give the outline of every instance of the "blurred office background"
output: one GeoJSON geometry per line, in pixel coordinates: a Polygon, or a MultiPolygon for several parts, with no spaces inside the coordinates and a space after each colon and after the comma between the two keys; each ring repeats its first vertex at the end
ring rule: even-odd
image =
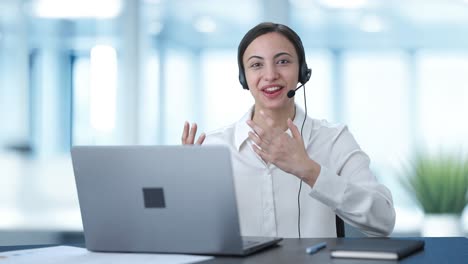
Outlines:
{"type": "MultiPolygon", "coordinates": [[[[197,122],[204,132],[235,122],[253,102],[249,92],[241,89],[236,61],[237,46],[244,33],[259,22],[273,21],[287,24],[298,32],[304,43],[308,64],[314,74],[306,87],[308,112],[311,117],[347,124],[361,146],[372,158],[372,167],[378,178],[391,189],[397,212],[397,222],[393,236],[420,236],[423,213],[400,185],[401,167],[417,149],[463,152],[468,142],[468,0],[239,0],[233,1],[191,0],[0,0],[0,245],[82,241],[82,227],[69,151],[72,145],[90,144],[109,145],[132,144],[179,144],[182,125],[185,120],[197,122]]],[[[461,218],[465,234],[468,229],[468,214],[466,209],[461,218]]],[[[302,90],[296,97],[296,102],[303,107],[302,90]]]]}

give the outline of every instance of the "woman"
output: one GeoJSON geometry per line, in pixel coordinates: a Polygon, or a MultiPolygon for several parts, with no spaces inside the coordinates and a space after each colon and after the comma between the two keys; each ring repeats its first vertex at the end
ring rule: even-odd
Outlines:
{"type": "Polygon", "coordinates": [[[188,121],[184,125],[182,144],[225,144],[232,150],[233,167],[242,234],[246,236],[313,237],[336,237],[335,215],[370,236],[386,236],[392,232],[395,221],[395,213],[390,191],[384,186],[379,184],[369,168],[370,159],[361,149],[345,125],[334,125],[308,117],[294,102],[294,98],[290,91],[295,90],[299,82],[305,84],[310,76],[310,71],[307,67],[303,45],[298,35],[286,25],[270,23],[262,23],[249,30],[238,46],[239,79],[244,89],[250,90],[256,104],[237,122],[207,135],[203,134],[195,141],[197,126],[195,122],[190,128],[188,121]]]}

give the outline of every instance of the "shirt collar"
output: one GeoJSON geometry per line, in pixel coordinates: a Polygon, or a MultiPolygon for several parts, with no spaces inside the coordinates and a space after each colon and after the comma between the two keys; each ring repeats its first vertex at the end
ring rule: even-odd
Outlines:
{"type": "Polygon", "coordinates": [[[236,124],[235,127],[235,146],[238,151],[239,151],[241,146],[248,138],[248,132],[252,129],[247,125],[246,121],[251,119],[254,106],[252,106],[236,124]]]}
{"type": "MultiPolygon", "coordinates": [[[[252,129],[247,125],[246,121],[251,119],[254,106],[252,106],[236,124],[235,127],[235,136],[234,134],[235,146],[238,151],[239,151],[242,145],[248,138],[248,133],[252,129]]],[[[295,106],[296,110],[295,117],[293,121],[293,122],[298,128],[300,132],[302,124],[304,120],[305,113],[304,112],[301,108],[296,105],[295,106]]],[[[291,132],[289,128],[286,132],[291,136],[291,132]]]]}

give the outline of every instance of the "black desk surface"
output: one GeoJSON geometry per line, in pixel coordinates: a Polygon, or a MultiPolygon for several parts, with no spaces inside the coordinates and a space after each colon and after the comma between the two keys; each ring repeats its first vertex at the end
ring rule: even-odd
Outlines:
{"type": "MultiPolygon", "coordinates": [[[[343,263],[422,263],[426,264],[437,263],[464,264],[468,263],[468,239],[464,237],[448,237],[444,238],[415,238],[425,240],[425,249],[399,261],[354,260],[348,259],[331,259],[328,248],[343,238],[321,238],[299,239],[284,239],[277,247],[271,248],[247,257],[219,257],[202,263],[206,264],[223,263],[221,264],[232,263],[241,263],[245,264],[252,263],[258,264],[267,263],[317,263],[321,264],[328,263],[333,263],[338,264],[343,263]],[[305,249],[310,246],[324,241],[327,242],[327,248],[323,249],[315,254],[311,255],[305,254],[305,249]]],[[[5,251],[24,249],[47,246],[49,245],[31,246],[26,245],[24,246],[0,246],[0,252],[5,251]]]]}

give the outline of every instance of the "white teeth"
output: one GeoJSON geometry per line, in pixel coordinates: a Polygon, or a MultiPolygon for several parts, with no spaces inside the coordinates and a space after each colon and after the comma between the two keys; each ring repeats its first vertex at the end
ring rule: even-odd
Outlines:
{"type": "Polygon", "coordinates": [[[264,91],[270,92],[274,92],[282,88],[278,87],[271,87],[269,88],[264,89],[264,91]]]}

